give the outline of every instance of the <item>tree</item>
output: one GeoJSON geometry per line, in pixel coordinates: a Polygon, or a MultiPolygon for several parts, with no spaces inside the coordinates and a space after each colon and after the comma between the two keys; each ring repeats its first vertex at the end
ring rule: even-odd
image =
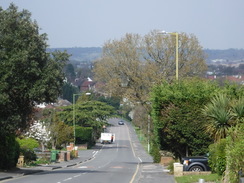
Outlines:
{"type": "Polygon", "coordinates": [[[44,122],[36,121],[35,120],[34,124],[33,124],[25,135],[34,139],[35,139],[41,144],[42,148],[42,152],[44,152],[45,148],[45,144],[46,146],[48,141],[49,143],[50,137],[50,132],[47,128],[47,127],[44,122]]]}
{"type": "Polygon", "coordinates": [[[75,80],[76,76],[73,65],[71,64],[67,64],[67,66],[65,68],[65,74],[67,78],[68,82],[73,82],[75,80]]]}
{"type": "Polygon", "coordinates": [[[82,68],[77,68],[77,78],[85,79],[89,77],[92,78],[93,76],[92,69],[91,71],[92,66],[89,64],[85,65],[84,67],[84,64],[82,68]]]}
{"type": "Polygon", "coordinates": [[[33,108],[36,104],[44,102],[54,102],[60,93],[64,78],[63,69],[64,65],[68,59],[68,54],[64,52],[54,52],[51,54],[46,52],[47,46],[47,34],[39,34],[39,28],[36,22],[31,20],[31,13],[26,10],[18,11],[18,8],[12,3],[7,10],[0,9],[0,79],[0,129],[2,133],[16,133],[16,130],[21,131],[25,130],[31,124],[30,121],[32,120],[33,108]]]}
{"type": "Polygon", "coordinates": [[[75,86],[68,82],[65,82],[62,88],[62,98],[67,100],[72,103],[73,101],[73,94],[77,94],[79,91],[78,87],[75,86]]]}
{"type": "Polygon", "coordinates": [[[112,106],[117,110],[119,110],[120,104],[120,98],[116,97],[112,97],[114,96],[110,97],[100,96],[95,99],[102,102],[103,102],[111,106],[112,106]]]}
{"type": "MultiPolygon", "coordinates": [[[[137,34],[127,34],[119,40],[108,41],[104,44],[103,49],[102,58],[96,62],[94,71],[96,80],[100,81],[105,83],[105,87],[108,93],[125,97],[135,104],[139,102],[143,104],[149,101],[149,93],[153,85],[160,84],[163,80],[172,81],[175,77],[175,38],[171,36],[164,36],[157,34],[157,31],[153,31],[143,37],[142,37],[137,34]]],[[[197,39],[194,35],[186,35],[184,32],[179,35],[179,73],[180,79],[191,76],[202,76],[207,68],[204,60],[205,56],[201,47],[197,39]]]]}
{"type": "MultiPolygon", "coordinates": [[[[175,55],[175,48],[176,42],[175,35],[167,35],[159,34],[158,31],[153,31],[144,37],[143,46],[144,55],[143,56],[146,61],[155,63],[159,73],[162,73],[164,78],[169,81],[175,78],[175,69],[176,65],[175,60],[176,60],[175,55]]],[[[192,34],[187,35],[186,33],[179,33],[179,38],[178,42],[179,46],[178,50],[179,54],[179,78],[182,78],[196,76],[203,76],[207,70],[207,66],[205,62],[205,55],[203,50],[199,43],[198,39],[192,34]]]]}
{"type": "Polygon", "coordinates": [[[176,157],[180,157],[188,155],[202,155],[208,152],[208,147],[213,140],[209,136],[205,131],[205,124],[207,123],[207,119],[201,112],[201,110],[205,104],[209,101],[214,94],[220,90],[217,84],[206,81],[199,79],[191,79],[187,79],[172,83],[165,82],[161,85],[154,88],[152,94],[152,115],[154,127],[154,137],[156,141],[162,150],[166,150],[172,152],[176,157]]]}
{"type": "Polygon", "coordinates": [[[93,137],[96,138],[100,135],[100,133],[102,130],[103,125],[107,124],[107,119],[113,115],[114,113],[114,107],[110,106],[103,102],[91,100],[88,100],[86,95],[84,95],[79,97],[76,104],[73,106],[62,107],[63,110],[57,114],[61,120],[65,122],[65,124],[70,125],[68,126],[73,126],[73,115],[75,115],[75,124],[76,126],[87,127],[92,127],[93,129],[93,137]],[[73,108],[75,111],[75,113],[73,113],[73,108]]]}
{"type": "Polygon", "coordinates": [[[61,148],[63,144],[64,145],[68,144],[68,143],[73,141],[74,138],[73,133],[73,127],[67,125],[63,122],[61,121],[57,115],[56,114],[53,118],[49,128],[50,132],[51,141],[52,145],[52,149],[61,148]]]}

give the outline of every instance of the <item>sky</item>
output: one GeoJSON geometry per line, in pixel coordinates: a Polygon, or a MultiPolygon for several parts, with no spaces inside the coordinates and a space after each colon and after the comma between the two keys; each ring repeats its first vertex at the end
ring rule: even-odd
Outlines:
{"type": "Polygon", "coordinates": [[[25,9],[32,13],[32,19],[36,21],[41,29],[39,33],[47,33],[48,37],[48,43],[50,48],[92,47],[102,47],[107,40],[118,40],[125,36],[126,33],[135,33],[143,36],[153,30],[160,30],[170,32],[184,32],[188,34],[194,34],[198,39],[201,46],[205,49],[228,49],[232,48],[239,49],[244,49],[244,0],[0,0],[0,5],[5,11],[12,2],[19,7],[19,10],[25,9]]]}

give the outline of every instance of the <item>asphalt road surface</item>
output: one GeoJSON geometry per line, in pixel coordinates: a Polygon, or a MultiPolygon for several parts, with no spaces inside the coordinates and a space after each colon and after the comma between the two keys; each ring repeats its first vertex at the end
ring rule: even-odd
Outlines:
{"type": "Polygon", "coordinates": [[[91,160],[72,167],[69,167],[51,171],[47,171],[17,178],[5,182],[24,183],[75,183],[79,182],[90,183],[132,183],[134,180],[139,167],[140,159],[136,157],[130,138],[128,124],[122,125],[118,125],[119,119],[112,119],[109,121],[113,126],[107,129],[110,132],[115,133],[115,138],[113,144],[104,144],[101,149],[94,153],[94,158],[91,160]]]}

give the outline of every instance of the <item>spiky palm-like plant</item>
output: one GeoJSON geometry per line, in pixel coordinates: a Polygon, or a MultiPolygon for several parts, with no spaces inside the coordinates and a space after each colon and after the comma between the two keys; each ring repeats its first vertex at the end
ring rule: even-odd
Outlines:
{"type": "Polygon", "coordinates": [[[244,97],[240,98],[237,100],[232,101],[231,108],[232,106],[232,113],[231,113],[232,115],[235,119],[236,124],[243,123],[244,123],[244,97]]]}
{"type": "Polygon", "coordinates": [[[221,139],[226,137],[228,129],[231,127],[232,118],[230,105],[230,101],[225,95],[221,94],[219,94],[214,97],[209,104],[206,105],[203,110],[203,114],[207,116],[210,119],[208,124],[206,126],[207,132],[213,137],[215,141],[219,141],[221,139]]]}

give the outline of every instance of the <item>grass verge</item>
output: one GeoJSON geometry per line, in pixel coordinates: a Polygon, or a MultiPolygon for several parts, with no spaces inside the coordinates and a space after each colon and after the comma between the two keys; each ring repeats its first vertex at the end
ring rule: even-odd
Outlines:
{"type": "Polygon", "coordinates": [[[209,175],[186,175],[179,177],[175,177],[176,182],[179,183],[195,183],[199,182],[199,179],[204,179],[205,181],[205,183],[209,182],[214,183],[220,183],[221,178],[222,177],[216,174],[211,174],[209,175]]]}

